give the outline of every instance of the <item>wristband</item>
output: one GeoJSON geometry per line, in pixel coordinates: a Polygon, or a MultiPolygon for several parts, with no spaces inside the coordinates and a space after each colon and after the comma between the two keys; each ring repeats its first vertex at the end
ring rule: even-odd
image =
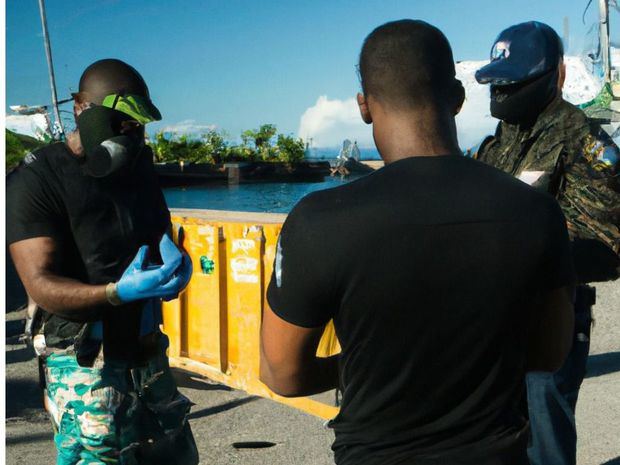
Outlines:
{"type": "Polygon", "coordinates": [[[116,287],[116,283],[112,282],[110,282],[106,287],[106,297],[108,301],[111,305],[116,306],[122,305],[122,302],[118,295],[116,287]]]}

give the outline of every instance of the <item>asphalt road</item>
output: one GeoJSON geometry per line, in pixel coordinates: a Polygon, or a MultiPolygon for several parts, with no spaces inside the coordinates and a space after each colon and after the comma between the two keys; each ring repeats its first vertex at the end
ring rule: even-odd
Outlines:
{"type": "MultiPolygon", "coordinates": [[[[190,421],[198,446],[202,464],[226,465],[231,464],[280,464],[319,465],[333,463],[330,449],[333,433],[324,426],[322,420],[269,400],[258,398],[178,371],[176,375],[181,389],[196,404],[192,410],[190,421]],[[272,447],[257,449],[235,449],[233,442],[263,441],[273,443],[272,447]]],[[[578,465],[620,465],[620,282],[597,286],[599,290],[587,377],[583,384],[577,409],[578,439],[578,465]]],[[[12,312],[7,314],[6,367],[6,464],[11,465],[54,464],[55,456],[49,422],[42,408],[41,397],[37,384],[37,372],[36,363],[29,350],[17,341],[23,326],[23,313],[12,312]]]]}

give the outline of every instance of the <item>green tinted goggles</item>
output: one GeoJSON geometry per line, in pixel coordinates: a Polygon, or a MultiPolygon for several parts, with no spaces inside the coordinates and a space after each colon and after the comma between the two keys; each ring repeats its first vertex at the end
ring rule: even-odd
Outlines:
{"type": "Polygon", "coordinates": [[[159,111],[148,98],[132,94],[112,94],[107,96],[103,99],[102,106],[122,112],[130,116],[143,125],[155,121],[161,120],[161,114],[159,111]]]}

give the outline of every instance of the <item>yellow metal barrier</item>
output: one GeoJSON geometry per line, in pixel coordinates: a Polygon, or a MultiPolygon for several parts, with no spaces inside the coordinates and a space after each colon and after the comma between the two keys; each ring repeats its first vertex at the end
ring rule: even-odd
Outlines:
{"type": "MultiPolygon", "coordinates": [[[[308,398],[284,398],[275,394],[259,381],[259,335],[262,311],[267,304],[266,291],[271,276],[277,240],[285,215],[201,210],[174,210],[172,220],[176,234],[182,225],[185,235],[184,245],[192,260],[194,273],[187,288],[178,299],[164,304],[163,311],[164,331],[170,338],[169,354],[172,365],[206,376],[218,382],[287,404],[326,419],[332,418],[339,412],[336,407],[308,398]]],[[[318,356],[329,356],[341,351],[331,322],[326,329],[317,351],[318,356]]]]}

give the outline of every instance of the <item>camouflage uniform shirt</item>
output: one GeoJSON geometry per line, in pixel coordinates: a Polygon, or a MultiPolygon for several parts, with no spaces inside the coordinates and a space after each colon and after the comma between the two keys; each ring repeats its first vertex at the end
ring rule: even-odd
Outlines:
{"type": "Polygon", "coordinates": [[[500,121],[494,136],[490,136],[481,143],[475,158],[498,168],[547,191],[557,199],[565,215],[571,239],[595,239],[605,244],[617,254],[620,250],[620,151],[613,141],[597,124],[588,120],[582,111],[559,97],[540,115],[533,127],[527,129],[500,121]]]}

